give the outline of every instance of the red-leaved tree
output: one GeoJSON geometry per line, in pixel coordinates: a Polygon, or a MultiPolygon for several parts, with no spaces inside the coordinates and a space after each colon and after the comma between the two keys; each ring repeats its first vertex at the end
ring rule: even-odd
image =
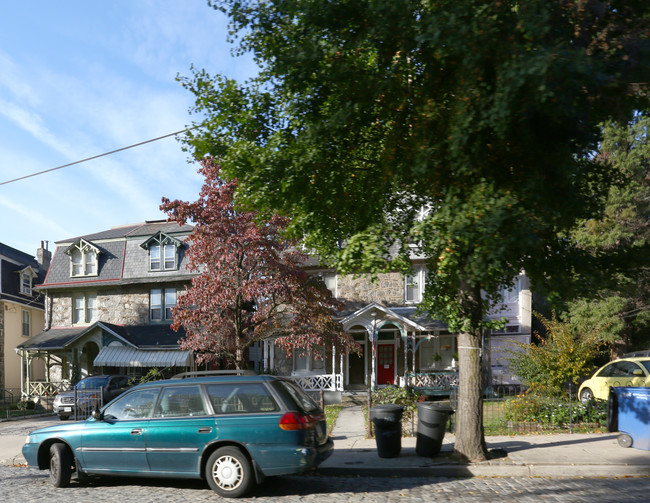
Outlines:
{"type": "Polygon", "coordinates": [[[353,338],[344,332],[335,315],[343,307],[319,279],[308,276],[302,266],[307,256],[297,250],[297,243],[283,238],[282,233],[289,220],[276,215],[262,222],[257,212],[238,210],[233,199],[238,181],[224,181],[220,176],[220,167],[211,159],[203,159],[199,171],[206,179],[196,202],[172,201],[164,197],[160,208],[179,224],[192,223],[195,227],[190,239],[187,254],[189,270],[198,273],[192,280],[191,288],[179,298],[173,313],[173,328],[185,327],[186,335],[180,342],[181,349],[193,350],[199,363],[227,359],[238,369],[246,367],[246,348],[256,341],[277,337],[277,344],[287,350],[303,352],[333,345],[341,350],[358,348],[353,338]]]}

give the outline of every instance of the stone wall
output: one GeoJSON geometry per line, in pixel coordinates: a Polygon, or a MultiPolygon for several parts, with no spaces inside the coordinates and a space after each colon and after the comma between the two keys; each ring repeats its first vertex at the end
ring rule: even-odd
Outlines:
{"type": "Polygon", "coordinates": [[[346,276],[340,275],[337,278],[337,295],[339,299],[349,302],[360,303],[366,304],[372,302],[376,302],[388,306],[399,306],[404,305],[404,278],[402,274],[398,273],[382,273],[377,275],[375,282],[371,281],[370,276],[366,275],[355,277],[351,275],[346,276]]]}
{"type": "MultiPolygon", "coordinates": [[[[149,324],[149,289],[144,290],[142,286],[131,286],[103,292],[97,294],[97,316],[98,320],[109,323],[126,325],[149,324]]],[[[52,294],[52,327],[72,325],[72,295],[68,292],[52,294]]]]}

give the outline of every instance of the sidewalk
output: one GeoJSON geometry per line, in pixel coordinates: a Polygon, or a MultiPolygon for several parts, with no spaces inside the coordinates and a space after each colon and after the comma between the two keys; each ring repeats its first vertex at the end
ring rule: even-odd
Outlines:
{"type": "Polygon", "coordinates": [[[419,457],[415,451],[416,439],[412,437],[402,438],[402,447],[400,455],[394,458],[380,458],[377,454],[375,439],[365,439],[364,415],[360,406],[342,408],[332,435],[335,443],[334,454],[318,467],[318,473],[326,475],[392,476],[487,477],[516,476],[551,477],[605,477],[650,476],[650,451],[620,447],[617,441],[618,433],[590,434],[566,434],[495,436],[486,437],[489,451],[503,452],[505,456],[479,463],[461,464],[450,458],[454,441],[453,434],[446,433],[440,455],[434,458],[419,457]]]}

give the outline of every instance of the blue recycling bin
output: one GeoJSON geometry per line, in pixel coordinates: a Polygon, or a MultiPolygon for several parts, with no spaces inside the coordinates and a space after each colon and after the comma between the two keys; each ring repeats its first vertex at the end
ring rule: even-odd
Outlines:
{"type": "Polygon", "coordinates": [[[623,447],[633,447],[644,450],[650,450],[650,388],[640,387],[617,387],[612,388],[618,407],[618,430],[620,434],[618,438],[618,443],[623,447]]]}

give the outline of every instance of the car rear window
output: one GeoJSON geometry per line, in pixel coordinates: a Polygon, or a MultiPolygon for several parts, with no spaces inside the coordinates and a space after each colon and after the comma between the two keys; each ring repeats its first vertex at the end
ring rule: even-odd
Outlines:
{"type": "Polygon", "coordinates": [[[222,384],[211,384],[206,386],[209,397],[216,414],[235,414],[248,413],[275,412],[279,410],[279,406],[267,387],[262,383],[226,383],[222,384]]]}
{"type": "Polygon", "coordinates": [[[314,412],[320,410],[319,406],[300,388],[292,382],[281,380],[276,381],[278,390],[282,395],[300,411],[307,413],[314,412]]]}

